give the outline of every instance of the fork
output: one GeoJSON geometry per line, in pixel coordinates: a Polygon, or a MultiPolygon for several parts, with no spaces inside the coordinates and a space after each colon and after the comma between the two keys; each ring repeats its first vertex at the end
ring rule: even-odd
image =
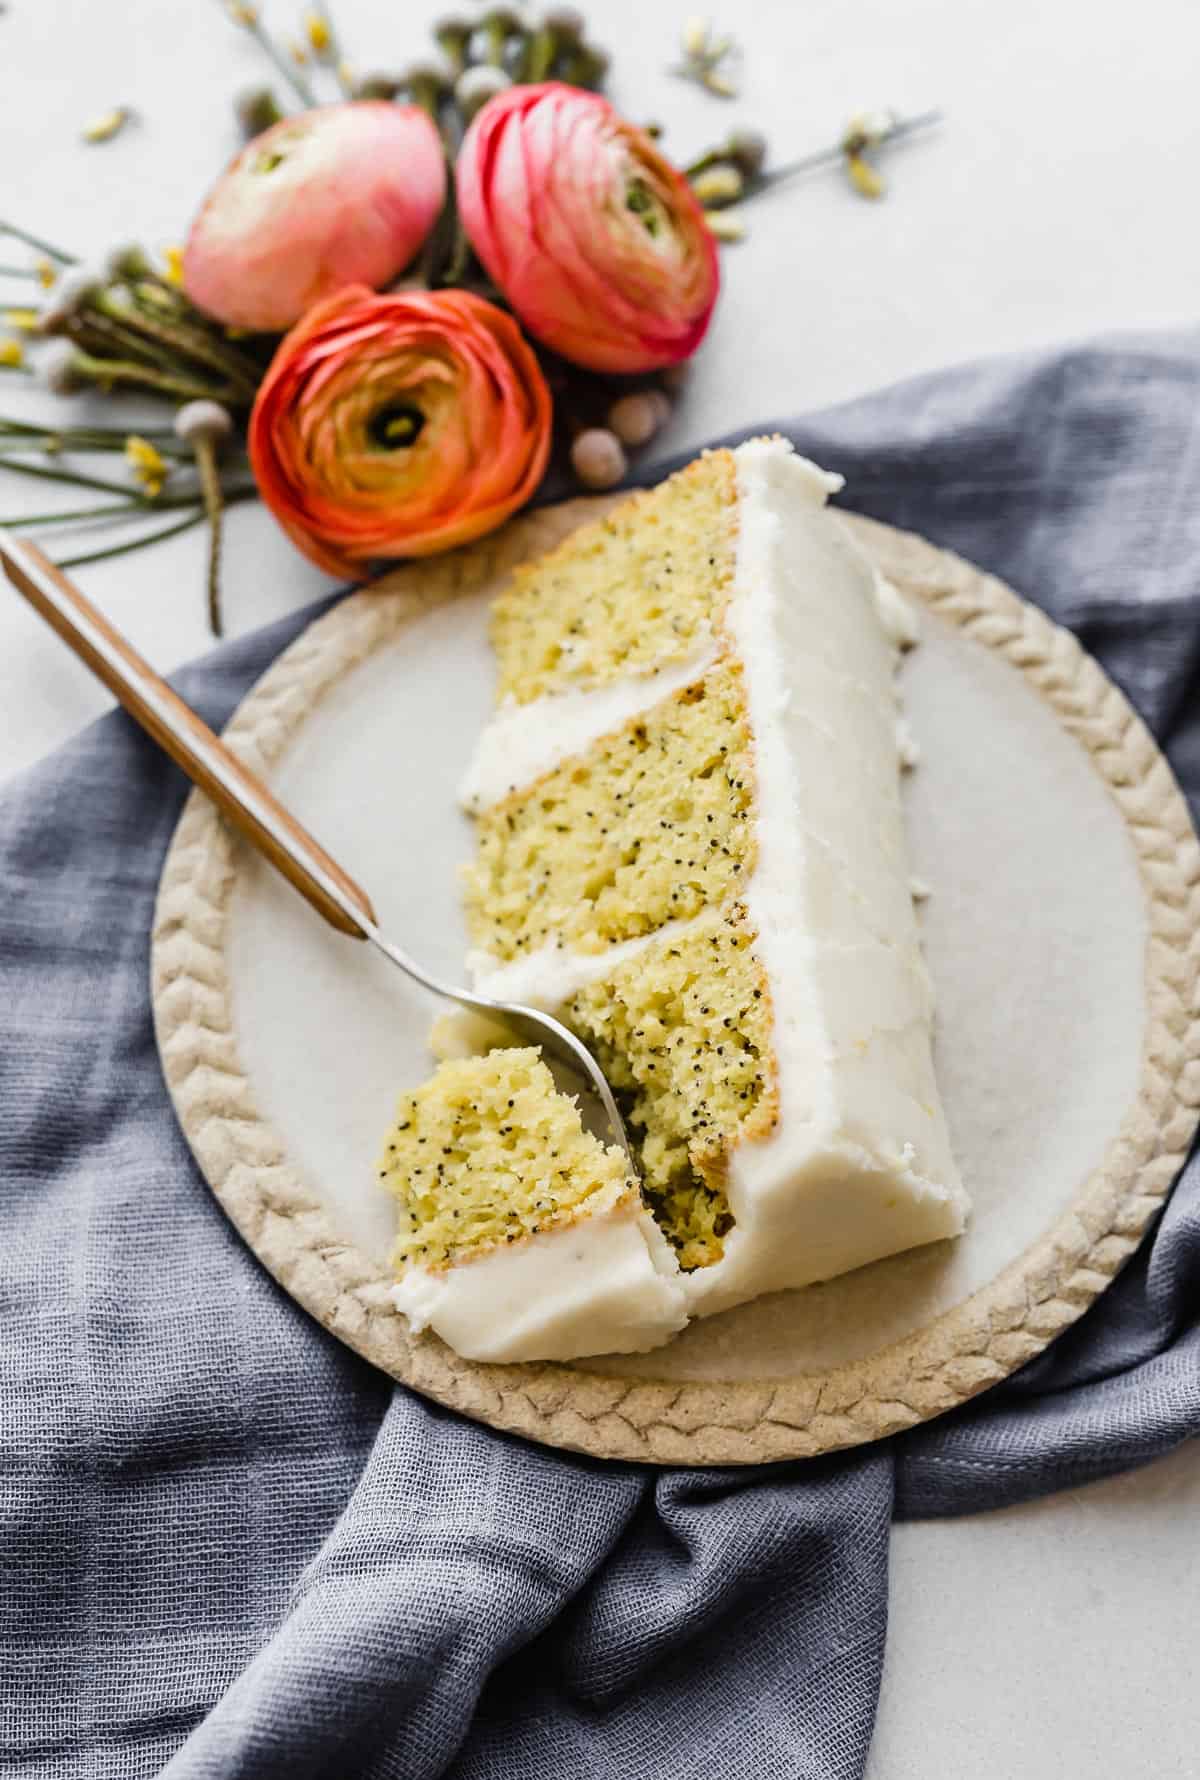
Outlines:
{"type": "Polygon", "coordinates": [[[381,931],[371,900],[255,774],[156,673],[62,571],[29,540],[14,538],[0,527],[0,564],[10,582],[113,694],[128,713],[210,799],[241,837],[262,854],[331,926],[347,936],[372,944],[400,971],[435,996],[483,1014],[583,1076],[601,1103],[613,1139],[623,1150],[635,1180],[639,1172],[628,1134],[607,1078],[590,1050],[562,1023],[536,1008],[479,995],[435,977],[381,931]]]}

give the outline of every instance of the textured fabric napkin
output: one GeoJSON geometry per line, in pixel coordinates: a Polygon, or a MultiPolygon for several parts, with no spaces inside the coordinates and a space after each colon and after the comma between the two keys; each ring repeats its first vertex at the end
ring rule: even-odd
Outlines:
{"type": "MultiPolygon", "coordinates": [[[[674,1472],[593,1463],[491,1433],[393,1387],[297,1310],[238,1241],[203,1183],[177,1130],[157,1065],[148,999],[148,933],[159,866],[184,796],[179,775],[120,715],[104,720],[0,795],[0,1505],[0,1764],[20,1776],[379,1777],[470,1780],[748,1780],[859,1776],[870,1738],[885,1637],[890,1518],[970,1512],[1101,1476],[1161,1454],[1200,1426],[1200,1168],[1189,1169],[1142,1253],[1076,1329],[1017,1377],[954,1415],[886,1444],[829,1460],[757,1470],[674,1472]]],[[[948,371],[787,427],[802,450],[848,475],[851,504],[953,548],[997,572],[1076,631],[1132,697],[1169,753],[1196,809],[1200,783],[1200,337],[1144,338],[948,371]]],[[[178,683],[216,724],[304,622],[303,616],[218,651],[178,683]]]]}

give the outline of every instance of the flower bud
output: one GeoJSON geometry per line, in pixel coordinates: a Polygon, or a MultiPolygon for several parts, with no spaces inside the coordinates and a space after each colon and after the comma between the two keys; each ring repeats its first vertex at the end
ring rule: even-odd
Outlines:
{"type": "Polygon", "coordinates": [[[664,391],[651,389],[627,394],[612,404],[606,417],[608,426],[624,446],[636,448],[647,443],[662,426],[670,415],[670,403],[664,391]]]}
{"type": "Polygon", "coordinates": [[[154,268],[149,258],[140,245],[133,243],[123,243],[110,250],[103,263],[105,280],[132,282],[154,276],[154,268]]]}
{"type": "Polygon", "coordinates": [[[626,474],[627,462],[621,442],[614,432],[604,428],[590,428],[581,432],[575,439],[570,452],[572,466],[579,480],[584,486],[594,490],[603,490],[616,486],[626,474]]]}
{"type": "Polygon", "coordinates": [[[244,134],[248,137],[257,136],[282,120],[284,113],[273,91],[269,87],[261,86],[242,90],[234,99],[235,116],[244,134]]]}
{"type": "Polygon", "coordinates": [[[438,217],[445,193],[445,157],[436,126],[421,109],[380,102],[350,102],[305,111],[282,122],[246,146],[213,190],[192,227],[183,259],[186,294],[198,307],[228,325],[259,331],[282,331],[313,303],[348,284],[386,285],[408,266],[438,217]]]}
{"type": "Polygon", "coordinates": [[[37,376],[49,392],[62,396],[70,395],[88,386],[91,380],[86,367],[86,361],[73,344],[65,340],[55,342],[38,356],[37,376]]]}
{"type": "Polygon", "coordinates": [[[199,399],[189,402],[179,409],[174,418],[174,431],[183,442],[193,445],[207,441],[218,446],[229,438],[233,430],[233,420],[229,411],[220,403],[210,400],[199,399]]]}
{"type": "Polygon", "coordinates": [[[454,92],[455,99],[465,121],[470,122],[486,103],[512,85],[511,78],[500,69],[486,64],[479,64],[466,70],[456,81],[454,92]]]}
{"type": "Polygon", "coordinates": [[[719,208],[739,200],[744,195],[744,180],[737,168],[723,163],[707,169],[692,180],[692,187],[699,202],[706,208],[719,208]]]}
{"type": "Polygon", "coordinates": [[[625,122],[603,98],[559,83],[512,87],[480,110],[463,142],[456,169],[459,210],[468,236],[485,269],[532,334],[574,363],[614,373],[656,369],[692,354],[707,329],[720,282],[716,250],[691,187],[642,132],[625,122]]]}
{"type": "Polygon", "coordinates": [[[761,133],[750,130],[737,130],[729,137],[724,152],[724,157],[734,164],[746,179],[753,180],[760,176],[765,166],[768,146],[766,139],[761,133]]]}
{"type": "Polygon", "coordinates": [[[402,84],[399,76],[382,73],[372,73],[358,79],[354,91],[355,99],[361,101],[379,100],[392,101],[397,97],[402,84]]]}

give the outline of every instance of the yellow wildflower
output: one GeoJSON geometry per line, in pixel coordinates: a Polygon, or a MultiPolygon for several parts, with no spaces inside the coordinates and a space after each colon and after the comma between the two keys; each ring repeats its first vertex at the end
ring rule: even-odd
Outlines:
{"type": "Polygon", "coordinates": [[[861,153],[849,152],[846,156],[846,166],[851,182],[860,195],[872,199],[879,199],[884,193],[884,184],[882,178],[861,153]]]}
{"type": "Polygon", "coordinates": [[[125,439],[124,456],[138,482],[146,494],[152,498],[159,494],[170,471],[170,467],[154,445],[149,441],[137,435],[131,434],[125,439]]]}
{"type": "Polygon", "coordinates": [[[56,281],[59,271],[50,259],[40,256],[35,262],[35,269],[38,280],[43,289],[50,289],[56,281]]]}
{"type": "Polygon", "coordinates": [[[255,26],[258,22],[258,8],[250,4],[243,3],[243,0],[231,0],[228,9],[231,17],[235,23],[249,28],[255,26]]]}
{"type": "Polygon", "coordinates": [[[288,45],[288,49],[293,62],[302,67],[307,65],[308,59],[308,51],[305,45],[293,39],[288,45]]]}
{"type": "Polygon", "coordinates": [[[308,42],[317,55],[322,56],[327,53],[330,47],[331,36],[328,21],[319,11],[311,10],[305,14],[304,25],[308,42]]]}
{"type": "Polygon", "coordinates": [[[0,312],[0,316],[7,326],[21,333],[32,334],[38,331],[39,323],[39,315],[37,310],[32,308],[10,308],[0,312]]]}
{"type": "Polygon", "coordinates": [[[0,366],[7,368],[22,368],[24,361],[24,350],[20,341],[14,338],[0,338],[0,366]]]}
{"type": "Polygon", "coordinates": [[[164,274],[166,281],[171,285],[178,288],[182,287],[184,279],[183,264],[183,250],[179,246],[171,245],[163,249],[164,274]]]}

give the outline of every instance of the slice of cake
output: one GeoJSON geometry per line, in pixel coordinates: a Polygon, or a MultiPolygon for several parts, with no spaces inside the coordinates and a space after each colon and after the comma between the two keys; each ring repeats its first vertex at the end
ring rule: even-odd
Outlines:
{"type": "Polygon", "coordinates": [[[575,1101],[556,1090],[550,1071],[533,1049],[507,1049],[443,1063],[432,1078],[402,1100],[379,1166],[380,1179],[398,1200],[395,1302],[418,1330],[429,1325],[464,1357],[488,1360],[563,1358],[605,1351],[640,1351],[664,1341],[687,1322],[686,1303],[674,1254],[645,1208],[622,1151],[604,1146],[584,1130],[575,1101]]]}
{"type": "Polygon", "coordinates": [[[767,1291],[804,1285],[962,1230],[968,1205],[953,1162],[932,1063],[933,1002],[914,915],[900,794],[901,750],[896,665],[914,630],[905,602],[883,583],[825,501],[840,484],[773,438],[707,454],[654,490],[631,498],[516,575],[496,602],[493,625],[501,700],[464,783],[464,801],[476,817],[479,850],[465,882],[475,983],[483,992],[557,1012],[591,1045],[624,1099],[643,1168],[645,1203],[676,1254],[691,1312],[711,1313],[767,1291]]]}

